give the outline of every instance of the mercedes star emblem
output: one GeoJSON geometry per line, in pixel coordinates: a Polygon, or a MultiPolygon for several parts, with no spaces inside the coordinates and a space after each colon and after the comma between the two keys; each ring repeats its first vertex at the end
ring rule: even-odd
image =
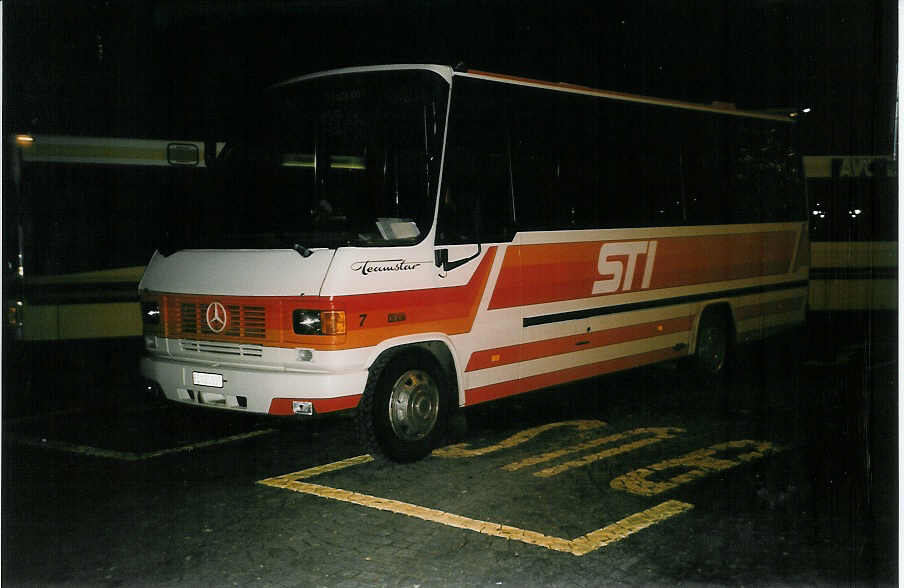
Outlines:
{"type": "Polygon", "coordinates": [[[216,301],[209,304],[206,311],[206,324],[213,333],[220,333],[226,328],[228,321],[228,315],[226,310],[222,303],[216,301]]]}

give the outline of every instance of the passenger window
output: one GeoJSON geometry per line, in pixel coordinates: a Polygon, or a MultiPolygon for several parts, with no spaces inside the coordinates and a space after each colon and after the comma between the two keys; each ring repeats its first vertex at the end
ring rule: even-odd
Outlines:
{"type": "MultiPolygon", "coordinates": [[[[697,225],[726,223],[737,214],[738,207],[746,205],[754,207],[758,204],[753,201],[745,201],[743,205],[737,201],[732,184],[728,179],[728,167],[725,163],[721,132],[726,129],[710,115],[699,113],[687,113],[684,118],[681,132],[684,137],[682,152],[682,164],[688,223],[697,225]]],[[[756,209],[744,211],[745,216],[756,216],[756,209]]]]}
{"type": "Polygon", "coordinates": [[[547,91],[528,88],[513,88],[512,93],[511,120],[512,128],[512,165],[515,200],[515,213],[519,229],[526,230],[550,230],[567,226],[567,216],[560,205],[559,183],[560,165],[557,151],[558,133],[556,126],[555,95],[547,91]]]}
{"type": "Polygon", "coordinates": [[[602,199],[599,173],[601,153],[598,133],[600,101],[597,97],[565,95],[558,98],[558,114],[559,148],[558,164],[559,178],[559,197],[552,204],[551,210],[555,210],[556,228],[596,228],[599,223],[602,199]]]}

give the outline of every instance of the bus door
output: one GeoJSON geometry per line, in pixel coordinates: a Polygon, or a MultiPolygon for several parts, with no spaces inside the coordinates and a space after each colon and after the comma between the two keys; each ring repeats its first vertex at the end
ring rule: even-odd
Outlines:
{"type": "MultiPolygon", "coordinates": [[[[488,273],[507,253],[514,243],[515,230],[508,137],[503,85],[482,83],[469,78],[457,76],[454,80],[439,205],[435,247],[438,287],[458,285],[472,279],[478,271],[488,273]]],[[[492,381],[513,380],[517,377],[517,361],[500,361],[478,366],[480,353],[492,349],[516,346],[521,340],[521,316],[518,308],[492,309],[488,312],[479,312],[471,330],[471,341],[463,346],[462,366],[471,364],[465,371],[464,388],[478,387],[492,381]]],[[[480,295],[483,302],[494,293],[482,291],[480,295]]],[[[486,288],[494,287],[488,275],[486,288]]]]}

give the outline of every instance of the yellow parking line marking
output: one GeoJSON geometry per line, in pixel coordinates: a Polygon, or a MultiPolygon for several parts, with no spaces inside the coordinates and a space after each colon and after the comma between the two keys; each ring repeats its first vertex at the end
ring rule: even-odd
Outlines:
{"type": "Polygon", "coordinates": [[[769,453],[782,450],[769,441],[741,440],[716,444],[708,448],[697,450],[676,458],[665,460],[652,465],[629,472],[613,479],[609,484],[613,488],[644,496],[653,496],[714,472],[725,470],[762,457],[769,453]],[[677,468],[688,470],[665,481],[658,482],[647,479],[655,473],[677,468]],[[717,453],[733,449],[744,449],[750,447],[752,451],[734,456],[734,459],[719,459],[714,457],[717,453]]]}
{"type": "Polygon", "coordinates": [[[572,541],[574,555],[583,555],[592,551],[623,539],[634,533],[666,520],[693,508],[692,504],[674,500],[669,500],[651,508],[631,515],[613,524],[585,535],[572,541]]]}
{"type": "Polygon", "coordinates": [[[502,467],[505,471],[514,471],[556,459],[565,455],[582,451],[635,436],[646,435],[652,435],[651,437],[625,444],[567,462],[555,467],[545,469],[533,475],[540,477],[550,477],[574,468],[583,466],[605,458],[624,453],[674,437],[676,433],[684,433],[685,429],[670,427],[640,428],[591,440],[568,447],[524,459],[502,467]]]}
{"type": "Polygon", "coordinates": [[[670,500],[651,508],[631,515],[617,522],[572,540],[554,537],[537,532],[499,523],[470,518],[435,509],[347,490],[300,481],[325,473],[373,461],[368,454],[333,463],[259,481],[260,484],[367,507],[483,534],[521,542],[575,555],[581,556],[625,538],[635,533],[693,508],[691,504],[670,500]]]}
{"type": "Polygon", "coordinates": [[[319,466],[314,467],[303,470],[264,480],[260,482],[269,485],[279,486],[276,481],[291,482],[297,480],[311,478],[322,474],[340,470],[349,467],[371,462],[374,459],[368,454],[362,455],[319,466]]]}
{"type": "Polygon", "coordinates": [[[444,458],[464,458],[480,456],[504,449],[511,448],[524,443],[542,433],[551,429],[563,427],[573,427],[580,431],[586,431],[606,426],[605,422],[593,419],[589,420],[575,420],[550,423],[522,431],[496,444],[481,448],[470,449],[470,444],[465,443],[452,445],[434,450],[432,455],[444,458]]]}
{"type": "Polygon", "coordinates": [[[4,438],[23,445],[67,452],[82,455],[128,461],[138,461],[158,457],[169,454],[190,451],[246,439],[273,433],[276,429],[262,429],[187,445],[142,453],[126,452],[47,439],[40,439],[12,433],[4,433],[4,438]]]}

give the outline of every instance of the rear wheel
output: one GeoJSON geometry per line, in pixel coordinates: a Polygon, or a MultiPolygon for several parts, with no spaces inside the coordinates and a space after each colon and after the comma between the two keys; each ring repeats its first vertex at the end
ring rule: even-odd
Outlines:
{"type": "Polygon", "coordinates": [[[433,358],[424,353],[404,352],[385,361],[381,360],[372,368],[370,378],[359,408],[358,421],[361,440],[372,456],[398,462],[410,462],[423,458],[431,452],[444,430],[448,411],[446,380],[442,371],[433,358]]]}
{"type": "Polygon", "coordinates": [[[731,343],[730,339],[731,333],[728,320],[724,313],[716,310],[711,310],[705,312],[699,323],[694,361],[696,374],[703,384],[713,386],[721,384],[727,371],[731,343]]]}

